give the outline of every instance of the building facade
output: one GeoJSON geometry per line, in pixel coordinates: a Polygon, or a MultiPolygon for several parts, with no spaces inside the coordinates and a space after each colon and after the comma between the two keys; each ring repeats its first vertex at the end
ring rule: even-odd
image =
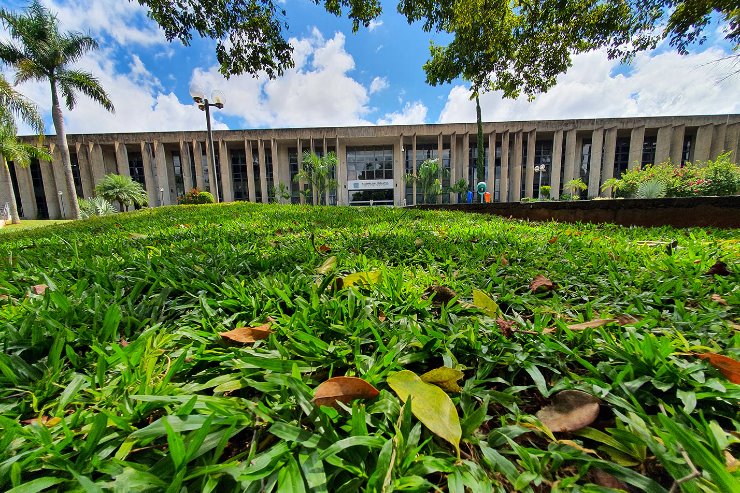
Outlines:
{"type": "MultiPolygon", "coordinates": [[[[78,197],[92,198],[95,186],[106,174],[115,173],[130,176],[146,188],[150,207],[177,203],[177,198],[194,187],[215,192],[214,181],[218,181],[218,201],[318,203],[315,191],[294,179],[302,165],[302,152],[337,153],[338,163],[334,177],[339,184],[322,202],[339,205],[415,205],[423,200],[416,184],[406,179],[425,159],[440,159],[445,169],[443,187],[465,179],[469,184],[485,181],[493,201],[503,202],[538,196],[540,186],[551,186],[551,197],[560,197],[566,182],[579,177],[588,185],[587,196],[596,197],[605,181],[637,166],[669,160],[676,164],[714,159],[724,151],[732,151],[731,159],[737,163],[740,132],[740,115],[533,121],[483,123],[484,141],[478,143],[476,123],[353,127],[214,131],[216,166],[209,166],[206,131],[114,134],[73,134],[67,135],[78,197]],[[485,177],[476,177],[477,145],[485,146],[485,177]],[[536,167],[544,165],[545,172],[535,172],[536,167]]],[[[53,162],[35,162],[24,169],[9,162],[11,178],[21,217],[28,219],[59,218],[70,215],[60,153],[52,137],[47,137],[53,162]]],[[[0,209],[9,200],[7,183],[0,183],[0,209]]],[[[446,192],[438,200],[455,203],[458,195],[446,192]]]]}

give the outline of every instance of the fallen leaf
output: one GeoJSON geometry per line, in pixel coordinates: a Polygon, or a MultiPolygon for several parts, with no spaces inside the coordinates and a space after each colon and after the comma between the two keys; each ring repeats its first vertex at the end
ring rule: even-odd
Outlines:
{"type": "Polygon", "coordinates": [[[585,330],[591,328],[597,328],[608,324],[617,321],[614,319],[596,319],[590,321],[576,324],[568,325],[568,329],[574,331],[578,331],[585,330]]]}
{"type": "Polygon", "coordinates": [[[532,292],[545,291],[550,291],[554,289],[554,285],[552,281],[539,273],[532,281],[530,284],[530,288],[532,292]]]}
{"type": "Polygon", "coordinates": [[[600,405],[599,399],[587,393],[576,390],[566,390],[558,393],[554,396],[550,405],[543,408],[536,413],[537,418],[553,432],[571,432],[579,430],[589,425],[594,422],[599,413],[600,405]]]}
{"type": "Polygon", "coordinates": [[[728,472],[733,473],[739,469],[740,469],[740,462],[728,451],[726,449],[724,453],[726,465],[728,472]]]}
{"type": "Polygon", "coordinates": [[[558,443],[564,444],[583,452],[595,455],[598,455],[596,451],[591,449],[586,448],[583,446],[572,440],[567,440],[563,439],[565,440],[557,440],[557,444],[558,443]]]}
{"type": "Polygon", "coordinates": [[[431,370],[420,377],[423,382],[434,384],[449,392],[462,392],[462,388],[456,383],[465,376],[462,371],[443,366],[439,368],[431,370]]]}
{"type": "Polygon", "coordinates": [[[413,371],[404,370],[388,376],[387,383],[404,403],[411,397],[411,409],[416,418],[433,433],[447,441],[455,447],[459,459],[460,453],[459,445],[462,433],[458,414],[454,404],[448,395],[441,388],[424,382],[413,371]]]}
{"type": "Polygon", "coordinates": [[[0,301],[6,301],[10,299],[11,298],[7,295],[3,294],[1,295],[0,296],[0,301]]]}
{"type": "Polygon", "coordinates": [[[595,484],[603,487],[617,490],[630,491],[630,487],[629,486],[612,475],[598,468],[595,468],[590,471],[592,478],[592,482],[595,484]]]}
{"type": "Polygon", "coordinates": [[[699,358],[708,360],[710,364],[719,370],[727,379],[736,384],[740,384],[740,361],[730,358],[726,356],[713,353],[705,353],[703,354],[696,354],[699,358]]]}
{"type": "Polygon", "coordinates": [[[558,236],[554,236],[548,240],[549,245],[550,244],[553,244],[558,241],[558,236]]]}
{"type": "Polygon", "coordinates": [[[379,321],[384,322],[387,318],[383,311],[379,312],[378,317],[379,321]]]}
{"type": "Polygon", "coordinates": [[[509,261],[507,260],[505,256],[502,255],[500,261],[501,265],[506,266],[510,265],[509,264],[509,261]]]}
{"type": "Polygon", "coordinates": [[[718,259],[715,264],[704,274],[707,275],[712,275],[727,276],[732,273],[727,269],[727,265],[723,262],[718,259]]]}
{"type": "Polygon", "coordinates": [[[452,300],[457,296],[456,292],[446,286],[432,285],[425,290],[423,297],[427,299],[431,298],[434,304],[440,305],[449,303],[452,300]]]}
{"type": "Polygon", "coordinates": [[[620,315],[616,317],[617,324],[618,322],[620,326],[628,325],[632,325],[641,321],[637,318],[633,316],[628,314],[623,314],[625,315],[620,315]]]}
{"type": "Polygon", "coordinates": [[[256,327],[238,327],[230,331],[218,333],[220,336],[231,341],[241,343],[252,343],[267,338],[272,331],[270,328],[270,323],[266,323],[256,327]]]}
{"type": "Polygon", "coordinates": [[[321,266],[316,269],[316,272],[323,275],[328,273],[336,267],[337,263],[337,259],[335,256],[331,256],[324,261],[321,266]]]}
{"type": "Polygon", "coordinates": [[[24,424],[41,424],[47,427],[52,427],[61,422],[61,418],[57,417],[51,418],[45,415],[38,418],[33,418],[21,421],[24,424]]]}
{"type": "Polygon", "coordinates": [[[130,344],[127,340],[123,339],[121,339],[120,342],[120,346],[122,347],[126,347],[130,344]]]}
{"type": "Polygon", "coordinates": [[[489,297],[486,293],[478,289],[473,289],[473,305],[478,308],[482,311],[487,315],[491,317],[497,317],[500,313],[500,309],[493,299],[489,297]]]}
{"type": "Polygon", "coordinates": [[[717,294],[714,294],[709,298],[713,301],[719,304],[726,306],[728,305],[727,301],[724,298],[717,294]]]}
{"type": "Polygon", "coordinates": [[[376,388],[361,378],[341,376],[329,379],[319,385],[315,390],[313,401],[316,405],[337,408],[337,401],[347,404],[356,399],[371,399],[377,396],[379,392],[376,388]]]}
{"type": "Polygon", "coordinates": [[[331,252],[331,248],[326,245],[327,244],[323,244],[318,247],[318,251],[321,253],[327,253],[331,252]]]}
{"type": "Polygon", "coordinates": [[[371,285],[377,283],[381,277],[381,271],[373,271],[369,272],[357,272],[337,279],[337,288],[340,289],[356,285],[371,285]]]}
{"type": "Polygon", "coordinates": [[[132,232],[127,234],[130,239],[146,239],[148,236],[149,235],[132,232]]]}
{"type": "Polygon", "coordinates": [[[416,238],[414,243],[416,247],[421,247],[423,245],[423,241],[419,238],[416,238]]]}
{"type": "Polygon", "coordinates": [[[508,321],[502,318],[497,318],[496,323],[504,336],[507,338],[511,338],[514,331],[513,328],[515,324],[515,321],[508,321]]]}
{"type": "Polygon", "coordinates": [[[43,295],[48,288],[49,287],[45,284],[40,284],[36,285],[33,285],[31,289],[33,294],[39,295],[43,295]]]}

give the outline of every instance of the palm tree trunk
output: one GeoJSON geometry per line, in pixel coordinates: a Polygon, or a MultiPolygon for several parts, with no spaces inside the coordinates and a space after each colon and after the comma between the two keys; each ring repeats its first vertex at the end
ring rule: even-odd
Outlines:
{"type": "Polygon", "coordinates": [[[72,169],[70,155],[64,125],[62,112],[57,92],[56,82],[52,78],[51,83],[52,105],[52,116],[56,134],[57,144],[61,152],[62,162],[64,169],[65,184],[66,184],[69,205],[70,215],[72,219],[81,219],[72,169]]]}
{"type": "Polygon", "coordinates": [[[11,220],[12,224],[17,224],[21,223],[19,215],[10,172],[8,163],[3,156],[2,159],[2,166],[4,175],[8,185],[8,195],[10,199],[10,212],[11,220]]]}

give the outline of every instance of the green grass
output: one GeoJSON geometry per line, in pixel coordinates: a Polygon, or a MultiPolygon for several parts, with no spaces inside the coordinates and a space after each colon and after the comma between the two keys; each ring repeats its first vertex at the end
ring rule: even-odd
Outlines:
{"type": "Polygon", "coordinates": [[[0,228],[0,234],[24,230],[34,229],[38,228],[52,225],[68,223],[70,220],[22,220],[20,224],[13,224],[7,223],[4,227],[0,228]]]}
{"type": "Polygon", "coordinates": [[[234,204],[161,208],[5,235],[0,243],[0,444],[0,490],[31,491],[374,491],[610,491],[599,478],[606,472],[638,491],[667,491],[681,478],[679,492],[737,491],[739,472],[727,465],[727,455],[739,456],[738,386],[694,353],[713,352],[740,359],[740,248],[737,231],[654,229],[524,222],[479,215],[392,209],[316,208],[234,204]],[[404,369],[420,374],[443,365],[463,369],[462,393],[449,392],[462,426],[461,454],[422,425],[387,384],[387,376],[404,369]],[[579,389],[602,399],[598,420],[577,433],[550,433],[534,415],[560,390],[579,389]],[[334,409],[312,404],[313,390],[329,377],[360,376],[381,391],[377,397],[334,409]],[[227,345],[218,334],[241,325],[260,325],[270,318],[273,334],[251,345],[227,345]],[[513,334],[503,334],[495,319],[469,304],[475,288],[495,299],[506,321],[515,322],[513,334]],[[378,283],[338,289],[333,278],[370,270],[383,273],[378,283]],[[637,321],[575,332],[568,324],[631,314],[637,321]],[[442,306],[423,295],[431,285],[448,286],[459,296],[442,306]],[[539,273],[557,284],[550,293],[531,293],[529,283],[539,273]],[[720,258],[733,273],[727,277],[702,275],[720,258]],[[333,255],[337,266],[324,275],[315,270],[333,255]],[[43,296],[30,295],[32,285],[49,285],[43,296]],[[640,241],[677,241],[677,248],[640,241]],[[25,421],[44,417],[45,425],[25,421]],[[718,294],[728,305],[711,300],[718,294]]]}

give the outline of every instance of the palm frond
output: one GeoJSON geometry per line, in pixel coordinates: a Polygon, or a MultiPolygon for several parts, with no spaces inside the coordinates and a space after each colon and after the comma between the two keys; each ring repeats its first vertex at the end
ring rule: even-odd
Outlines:
{"type": "Polygon", "coordinates": [[[65,103],[68,109],[72,110],[76,105],[76,98],[74,88],[69,85],[66,81],[59,80],[58,82],[61,93],[65,100],[65,103]]]}
{"type": "Polygon", "coordinates": [[[98,44],[96,40],[89,36],[75,32],[68,32],[61,38],[61,59],[65,65],[76,61],[88,51],[92,51],[98,48],[98,44]]]}
{"type": "MultiPolygon", "coordinates": [[[[65,86],[69,91],[76,90],[84,94],[102,106],[107,110],[111,112],[116,111],[108,95],[102,87],[97,79],[91,73],[75,70],[66,70],[59,74],[58,78],[60,85],[64,90],[65,86]]],[[[70,106],[70,110],[74,105],[70,106]]]]}
{"type": "Polygon", "coordinates": [[[35,104],[30,100],[15,90],[9,82],[0,73],[0,123],[12,121],[14,125],[14,116],[18,117],[27,124],[32,127],[32,129],[40,134],[44,133],[44,122],[35,104]]]}
{"type": "Polygon", "coordinates": [[[11,42],[7,41],[0,41],[0,60],[8,64],[13,65],[21,61],[25,56],[23,50],[11,42]]]}
{"type": "Polygon", "coordinates": [[[50,160],[51,156],[45,148],[38,147],[18,141],[15,134],[15,129],[10,125],[0,125],[0,154],[7,161],[11,161],[21,166],[27,166],[33,158],[46,160],[50,160]]]}

